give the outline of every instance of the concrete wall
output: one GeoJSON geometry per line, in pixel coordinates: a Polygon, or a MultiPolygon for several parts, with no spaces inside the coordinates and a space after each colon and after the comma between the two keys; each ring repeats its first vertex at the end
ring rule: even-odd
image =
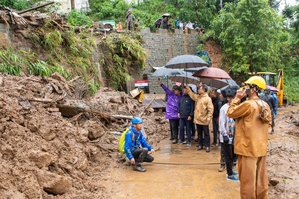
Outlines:
{"type": "MultiPolygon", "coordinates": [[[[62,14],[69,13],[71,10],[71,0],[55,0],[53,1],[61,4],[58,8],[57,13],[62,14]]],[[[89,8],[89,4],[88,0],[75,0],[75,9],[79,11],[80,10],[87,11],[89,8]]]]}
{"type": "MultiPolygon", "coordinates": [[[[190,32],[190,34],[183,34],[183,30],[177,30],[176,29],[174,33],[170,33],[163,29],[159,29],[156,33],[150,33],[149,28],[140,31],[142,36],[143,36],[144,42],[143,46],[148,53],[148,58],[146,62],[147,66],[143,73],[146,74],[149,82],[149,89],[150,93],[154,93],[161,94],[165,92],[156,82],[159,77],[152,77],[153,69],[152,67],[161,67],[165,65],[169,60],[177,56],[187,54],[193,54],[193,55],[197,52],[196,47],[200,44],[200,40],[196,32],[190,32]]],[[[167,80],[160,77],[162,83],[167,84],[167,80]]],[[[173,86],[174,82],[168,81],[169,88],[173,86]]]]}

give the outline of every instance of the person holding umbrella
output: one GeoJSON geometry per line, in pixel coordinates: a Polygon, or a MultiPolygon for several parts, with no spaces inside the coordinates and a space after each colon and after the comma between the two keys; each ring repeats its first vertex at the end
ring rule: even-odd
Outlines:
{"type": "Polygon", "coordinates": [[[182,96],[182,91],[181,87],[174,87],[173,91],[169,89],[163,84],[159,81],[156,82],[164,89],[164,90],[167,96],[167,101],[165,117],[167,119],[169,119],[172,135],[174,139],[172,143],[174,144],[178,143],[178,129],[179,125],[178,108],[179,102],[182,96]]]}
{"type": "Polygon", "coordinates": [[[203,148],[203,131],[204,133],[206,152],[210,152],[210,143],[209,126],[208,126],[212,119],[214,109],[211,98],[207,95],[208,87],[205,85],[200,86],[202,87],[198,87],[198,91],[197,92],[198,94],[193,93],[190,88],[188,84],[186,86],[188,95],[192,98],[191,99],[195,101],[194,118],[194,123],[196,124],[199,138],[199,146],[197,150],[202,150],[203,148]]]}

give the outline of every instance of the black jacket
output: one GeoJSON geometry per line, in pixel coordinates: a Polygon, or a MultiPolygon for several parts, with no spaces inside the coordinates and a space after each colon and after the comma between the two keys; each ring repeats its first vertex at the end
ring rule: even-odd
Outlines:
{"type": "Polygon", "coordinates": [[[216,95],[218,96],[216,98],[212,98],[212,102],[214,107],[213,118],[218,118],[220,110],[222,106],[222,101],[220,97],[221,96],[216,95]]]}
{"type": "Polygon", "coordinates": [[[265,94],[265,95],[261,97],[261,100],[265,101],[270,107],[271,111],[272,113],[273,111],[273,110],[275,107],[275,101],[272,95],[268,94],[265,94]]]}
{"type": "Polygon", "coordinates": [[[180,100],[179,102],[178,111],[179,115],[180,113],[180,118],[188,118],[189,116],[193,117],[194,115],[194,102],[190,97],[189,95],[183,95],[180,100]]]}

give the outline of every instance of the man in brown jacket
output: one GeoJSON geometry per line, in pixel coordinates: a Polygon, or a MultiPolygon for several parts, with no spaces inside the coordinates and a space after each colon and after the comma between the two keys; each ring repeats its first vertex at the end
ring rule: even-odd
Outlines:
{"type": "MultiPolygon", "coordinates": [[[[246,90],[244,91],[238,90],[235,98],[230,105],[227,112],[227,116],[236,120],[235,129],[235,146],[234,150],[235,154],[238,154],[238,168],[240,183],[240,194],[242,199],[263,199],[268,198],[268,183],[266,163],[266,159],[268,136],[268,129],[270,126],[271,122],[264,122],[260,117],[262,108],[259,104],[260,100],[257,93],[262,89],[266,89],[266,84],[264,78],[257,76],[253,76],[246,81],[246,90]],[[241,104],[241,99],[247,95],[249,99],[241,104]]],[[[265,103],[264,108],[270,112],[269,106],[265,103]]],[[[268,115],[267,120],[271,121],[271,115],[268,115]]]]}
{"type": "Polygon", "coordinates": [[[212,119],[214,107],[213,106],[211,98],[209,97],[207,93],[208,87],[205,85],[198,87],[198,94],[193,93],[187,83],[186,87],[188,94],[192,99],[195,103],[194,116],[194,123],[196,124],[199,138],[199,146],[197,150],[202,150],[203,148],[203,131],[204,133],[206,152],[210,152],[210,141],[209,128],[208,126],[212,119]]]}

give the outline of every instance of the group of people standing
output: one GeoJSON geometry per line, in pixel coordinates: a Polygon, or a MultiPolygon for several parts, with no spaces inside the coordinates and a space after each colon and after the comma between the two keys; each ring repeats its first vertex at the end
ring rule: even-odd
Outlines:
{"type": "MultiPolygon", "coordinates": [[[[274,112],[274,107],[273,109],[265,103],[268,106],[262,107],[259,102],[264,97],[259,98],[265,89],[266,94],[271,91],[266,90],[266,83],[262,77],[255,76],[250,78],[245,82],[246,86],[242,91],[238,86],[230,86],[224,90],[213,90],[208,94],[208,87],[199,82],[196,94],[187,84],[183,87],[175,86],[170,90],[159,81],[157,82],[164,90],[167,96],[167,103],[165,117],[170,123],[171,139],[173,144],[181,144],[186,143],[187,146],[191,146],[191,139],[195,134],[191,133],[192,126],[196,125],[199,143],[196,150],[201,150],[205,147],[206,152],[210,152],[210,142],[209,124],[213,122],[213,141],[212,145],[217,145],[219,140],[221,147],[221,165],[219,171],[223,171],[226,166],[227,180],[240,181],[240,192],[242,198],[268,198],[268,183],[266,163],[268,128],[275,123],[273,121],[273,116],[265,114],[266,119],[261,117],[263,111],[274,112]],[[238,160],[238,173],[233,170],[238,160]]],[[[268,95],[267,100],[272,102],[268,95]]]]}
{"type": "MultiPolygon", "coordinates": [[[[141,25],[141,20],[139,16],[137,19],[137,21],[135,21],[135,17],[130,10],[128,10],[128,14],[126,16],[126,29],[129,30],[135,30],[139,28],[140,26],[141,28],[142,23],[141,25]]],[[[120,24],[121,26],[121,23],[120,24]]]]}

